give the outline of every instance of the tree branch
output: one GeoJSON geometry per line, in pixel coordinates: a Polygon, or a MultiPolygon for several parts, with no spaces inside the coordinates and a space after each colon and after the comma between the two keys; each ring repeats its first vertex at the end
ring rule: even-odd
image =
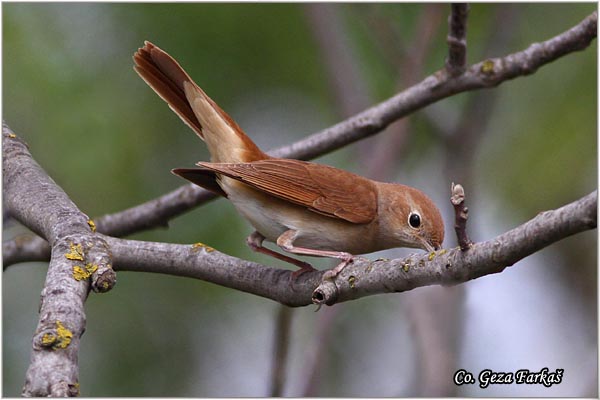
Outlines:
{"type": "Polygon", "coordinates": [[[269,397],[283,397],[284,387],[286,380],[286,374],[291,338],[292,309],[283,305],[279,307],[274,334],[273,364],[271,369],[270,390],[269,397]]]}
{"type": "Polygon", "coordinates": [[[111,267],[111,262],[106,243],[92,231],[87,218],[32,158],[25,143],[16,136],[7,125],[3,124],[2,135],[4,203],[11,216],[48,240],[52,249],[51,257],[44,287],[41,296],[40,317],[32,343],[33,349],[23,392],[24,396],[72,396],[78,394],[78,354],[80,338],[85,328],[85,316],[83,304],[91,287],[87,278],[91,276],[91,286],[95,291],[102,292],[109,290],[115,284],[116,276],[111,267]]]}
{"type": "MultiPolygon", "coordinates": [[[[540,67],[570,53],[585,49],[596,36],[597,26],[597,12],[594,12],[572,28],[546,41],[533,44],[523,51],[511,54],[501,58],[488,59],[471,66],[460,76],[454,77],[445,70],[441,70],[391,98],[331,127],[311,135],[297,142],[270,152],[274,156],[307,160],[322,155],[379,132],[393,122],[411,113],[432,103],[455,94],[467,91],[496,86],[508,80],[533,73],[540,67]]],[[[122,236],[145,229],[165,224],[169,220],[215,197],[210,193],[193,185],[187,184],[158,198],[114,214],[110,214],[95,220],[99,232],[114,236],[122,236]]],[[[40,250],[36,251],[30,255],[15,254],[14,250],[18,249],[22,251],[38,246],[44,246],[44,239],[36,238],[37,245],[19,246],[13,244],[3,244],[4,262],[5,267],[15,262],[30,260],[39,260],[40,250]]]]}
{"type": "Polygon", "coordinates": [[[523,51],[511,54],[505,57],[489,59],[473,65],[466,70],[464,74],[458,77],[452,77],[445,70],[441,70],[426,78],[420,82],[389,99],[327,129],[309,136],[291,145],[278,149],[269,154],[279,157],[291,157],[301,159],[308,159],[321,155],[378,132],[393,122],[409,114],[434,102],[460,92],[496,86],[505,81],[533,73],[538,68],[564,55],[587,47],[596,36],[597,22],[597,12],[594,12],[573,28],[551,39],[541,43],[535,43],[523,51]]]}
{"type": "Polygon", "coordinates": [[[316,303],[328,305],[373,294],[391,292],[403,292],[417,287],[435,284],[453,285],[494,273],[502,272],[505,268],[555,242],[576,233],[595,228],[597,224],[597,190],[581,199],[555,210],[543,212],[524,224],[491,240],[474,244],[467,253],[456,248],[427,255],[416,255],[403,259],[398,259],[383,263],[373,262],[356,263],[345,268],[337,281],[324,281],[314,291],[313,299],[316,303]]]}
{"type": "Polygon", "coordinates": [[[334,105],[337,110],[337,116],[347,118],[374,103],[370,98],[367,84],[362,78],[360,58],[356,54],[352,40],[345,26],[343,17],[338,6],[331,3],[306,3],[303,8],[306,20],[310,27],[322,60],[322,64],[326,71],[327,81],[331,90],[334,105]]]}
{"type": "Polygon", "coordinates": [[[451,76],[456,76],[462,74],[465,70],[466,62],[467,40],[466,42],[467,19],[469,9],[469,5],[466,3],[451,3],[451,13],[448,19],[449,28],[449,32],[447,37],[447,41],[449,49],[449,54],[446,63],[446,69],[451,76]]]}
{"type": "Polygon", "coordinates": [[[322,271],[304,273],[292,284],[291,271],[266,266],[228,256],[205,246],[146,242],[104,237],[112,251],[115,270],[162,273],[199,279],[271,299],[290,306],[305,306],[312,302],[330,305],[375,294],[407,291],[418,287],[437,284],[452,285],[502,271],[525,257],[557,241],[576,233],[595,228],[597,223],[597,191],[556,210],[543,212],[524,224],[489,241],[474,244],[468,252],[463,252],[458,248],[444,250],[429,254],[414,254],[404,259],[370,261],[361,257],[348,266],[333,280],[322,281],[322,271]]]}
{"type": "MultiPolygon", "coordinates": [[[[368,18],[369,24],[368,29],[377,35],[373,42],[380,43],[385,43],[387,37],[390,44],[384,49],[389,52],[400,49],[403,57],[387,56],[391,60],[398,60],[392,67],[398,73],[395,84],[398,89],[404,86],[400,82],[411,83],[418,81],[423,74],[423,66],[433,43],[442,15],[442,7],[438,4],[428,4],[423,7],[417,20],[416,25],[410,45],[402,40],[402,36],[397,31],[396,22],[391,19],[389,15],[373,15],[368,18]]],[[[358,151],[358,155],[365,160],[366,166],[365,172],[367,177],[378,180],[387,180],[389,172],[395,169],[395,164],[404,158],[405,146],[410,142],[411,132],[411,118],[403,118],[387,128],[387,134],[383,135],[375,142],[363,141],[358,151]],[[373,158],[371,154],[378,154],[373,158]]]]}
{"type": "Polygon", "coordinates": [[[451,190],[452,194],[450,199],[454,209],[455,215],[455,224],[454,226],[459,246],[462,251],[468,250],[473,244],[469,238],[466,231],[466,225],[468,218],[468,208],[464,205],[465,195],[464,188],[459,184],[452,183],[451,190]]]}
{"type": "MultiPolygon", "coordinates": [[[[188,211],[194,207],[214,199],[216,195],[192,184],[187,184],[157,198],[119,212],[102,216],[93,220],[98,232],[113,236],[120,237],[159,226],[166,226],[169,220],[188,211]]],[[[50,254],[50,248],[47,242],[41,237],[32,235],[24,235],[3,244],[3,269],[20,262],[35,261],[48,261],[50,254]]]]}

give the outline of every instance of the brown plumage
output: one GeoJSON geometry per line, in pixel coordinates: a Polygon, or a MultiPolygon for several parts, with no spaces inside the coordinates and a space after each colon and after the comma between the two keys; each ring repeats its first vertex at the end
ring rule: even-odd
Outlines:
{"type": "Polygon", "coordinates": [[[361,224],[373,221],[377,212],[377,200],[376,189],[370,180],[348,172],[324,165],[289,159],[269,159],[246,163],[238,163],[234,164],[198,162],[197,165],[220,174],[235,179],[261,191],[306,208],[312,211],[334,218],[338,218],[353,223],[361,224]],[[353,193],[352,197],[347,195],[353,193]]]}
{"type": "Polygon", "coordinates": [[[352,254],[361,254],[394,247],[417,247],[429,250],[439,248],[443,242],[444,228],[440,213],[431,200],[419,190],[403,185],[378,182],[330,166],[296,160],[273,158],[262,152],[241,129],[189,76],[173,58],[150,42],[146,42],[134,55],[135,70],[159,95],[181,119],[205,141],[211,155],[211,162],[198,162],[199,168],[182,168],[172,170],[175,174],[229,199],[256,230],[247,240],[252,249],[292,263],[302,268],[295,275],[312,269],[311,265],[261,246],[264,239],[274,242],[285,251],[297,254],[340,258],[343,262],[326,274],[326,278],[335,277],[352,259],[352,254]]]}

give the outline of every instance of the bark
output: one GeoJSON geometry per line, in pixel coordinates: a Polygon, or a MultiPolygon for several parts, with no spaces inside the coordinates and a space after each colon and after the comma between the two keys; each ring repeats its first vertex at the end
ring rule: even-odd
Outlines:
{"type": "Polygon", "coordinates": [[[449,74],[453,76],[459,75],[464,72],[466,64],[467,40],[466,41],[467,19],[469,9],[469,5],[466,3],[453,3],[451,6],[451,13],[448,19],[449,29],[449,33],[447,37],[447,41],[449,49],[449,55],[446,61],[446,68],[449,74]]]}
{"type": "Polygon", "coordinates": [[[3,188],[4,205],[12,217],[19,221],[47,240],[51,247],[51,257],[44,287],[41,295],[40,316],[32,344],[31,362],[29,366],[23,391],[23,396],[70,396],[78,394],[78,354],[80,338],[85,328],[85,315],[83,306],[91,286],[96,291],[103,292],[111,289],[116,280],[106,243],[97,235],[93,233],[87,216],[79,211],[75,205],[68,197],[32,158],[25,143],[16,136],[7,125],[3,124],[3,188]]]}
{"type": "Polygon", "coordinates": [[[199,279],[271,299],[289,306],[305,306],[312,303],[330,305],[376,294],[408,291],[418,287],[432,285],[454,285],[487,275],[502,272],[505,268],[555,242],[574,234],[595,228],[597,223],[597,191],[555,210],[540,213],[536,217],[512,230],[487,241],[476,243],[466,252],[457,248],[441,250],[430,254],[417,253],[403,259],[373,261],[359,256],[333,280],[321,281],[324,271],[306,272],[293,282],[291,278],[292,271],[274,268],[229,256],[201,244],[187,245],[138,241],[104,237],[111,249],[115,270],[161,273],[199,279]]]}

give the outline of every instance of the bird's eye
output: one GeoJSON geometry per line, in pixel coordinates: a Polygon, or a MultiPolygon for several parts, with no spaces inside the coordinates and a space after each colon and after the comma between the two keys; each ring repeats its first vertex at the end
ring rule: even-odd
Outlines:
{"type": "Polygon", "coordinates": [[[420,227],[421,223],[421,219],[420,214],[414,211],[410,213],[408,220],[409,224],[411,227],[416,229],[420,227]]]}

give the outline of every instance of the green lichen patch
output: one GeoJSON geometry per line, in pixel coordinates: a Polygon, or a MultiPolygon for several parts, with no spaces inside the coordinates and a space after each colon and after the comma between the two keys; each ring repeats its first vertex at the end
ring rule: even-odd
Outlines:
{"type": "Polygon", "coordinates": [[[405,272],[407,273],[408,272],[410,268],[410,264],[408,263],[404,263],[402,266],[402,267],[404,271],[405,272]]]}
{"type": "Polygon", "coordinates": [[[96,225],[93,220],[89,219],[87,222],[90,227],[92,231],[92,232],[96,232],[96,225]]]}

